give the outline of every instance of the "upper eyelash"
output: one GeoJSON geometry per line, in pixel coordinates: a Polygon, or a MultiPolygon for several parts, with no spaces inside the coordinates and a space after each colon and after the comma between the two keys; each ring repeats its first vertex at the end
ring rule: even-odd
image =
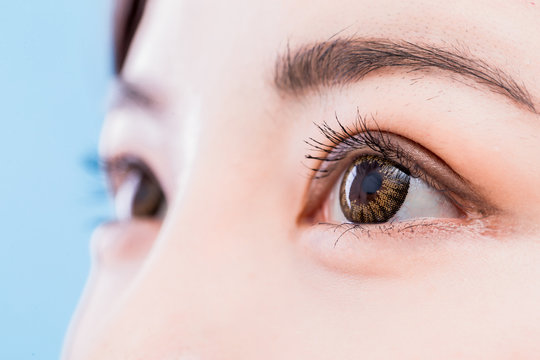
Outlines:
{"type": "Polygon", "coordinates": [[[99,168],[101,173],[105,175],[109,193],[113,197],[116,190],[114,184],[116,178],[121,177],[128,172],[130,168],[136,167],[140,169],[140,171],[145,171],[145,166],[143,169],[144,164],[138,161],[135,157],[129,156],[117,156],[119,157],[107,158],[99,158],[98,163],[99,168]]]}
{"type": "Polygon", "coordinates": [[[101,171],[110,176],[115,173],[124,173],[128,171],[133,168],[136,168],[141,171],[146,173],[148,176],[155,177],[153,173],[146,163],[135,156],[127,155],[117,157],[108,159],[101,159],[99,164],[101,171]]]}
{"type": "MultiPolygon", "coordinates": [[[[305,157],[310,160],[316,160],[321,162],[335,163],[347,157],[351,150],[362,149],[371,149],[385,159],[399,163],[405,159],[404,152],[398,144],[392,143],[378,125],[373,115],[372,120],[375,125],[375,129],[369,129],[367,123],[367,117],[362,117],[358,110],[357,113],[357,118],[352,128],[344,125],[340,121],[336,113],[335,117],[340,130],[335,130],[326,122],[315,125],[330,143],[328,144],[323,143],[311,137],[305,141],[310,147],[312,151],[325,154],[324,156],[308,154],[305,157]]],[[[327,177],[333,170],[334,166],[331,165],[324,169],[316,168],[309,168],[316,173],[314,177],[316,179],[327,177]]]]}

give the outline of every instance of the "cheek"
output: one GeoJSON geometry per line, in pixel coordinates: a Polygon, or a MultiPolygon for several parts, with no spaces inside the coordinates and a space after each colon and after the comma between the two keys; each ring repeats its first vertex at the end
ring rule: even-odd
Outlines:
{"type": "MultiPolygon", "coordinates": [[[[540,246],[535,239],[510,236],[496,240],[492,239],[454,235],[451,243],[441,244],[441,249],[430,254],[435,259],[428,268],[426,261],[415,269],[428,271],[408,271],[404,265],[421,261],[402,251],[400,256],[379,258],[379,269],[385,268],[384,259],[401,266],[395,274],[369,273],[358,273],[339,282],[339,276],[327,275],[335,295],[338,286],[342,294],[334,299],[333,307],[338,315],[348,314],[350,334],[364,334],[357,339],[355,353],[369,354],[375,349],[394,354],[383,358],[399,358],[396,353],[416,354],[412,358],[433,358],[435,354],[463,353],[457,357],[498,359],[520,357],[526,358],[540,349],[536,340],[540,334],[540,313],[537,305],[540,300],[540,290],[535,285],[540,274],[540,246]],[[448,256],[440,261],[443,252],[448,256]]],[[[341,265],[354,250],[358,256],[371,252],[374,260],[371,264],[371,269],[377,269],[375,254],[369,247],[353,249],[352,245],[342,253],[341,265]]],[[[333,255],[329,253],[327,261],[331,261],[333,255]]],[[[346,270],[333,268],[338,273],[346,270]]]]}

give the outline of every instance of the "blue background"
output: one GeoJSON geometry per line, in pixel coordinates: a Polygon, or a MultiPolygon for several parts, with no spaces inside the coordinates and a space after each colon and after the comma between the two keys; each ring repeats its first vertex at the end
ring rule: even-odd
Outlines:
{"type": "Polygon", "coordinates": [[[87,171],[87,158],[95,154],[99,131],[105,108],[105,96],[111,78],[110,13],[111,2],[106,0],[58,0],[53,2],[40,0],[1,0],[0,5],[0,118],[1,125],[0,165],[0,359],[55,359],[59,357],[64,334],[83,287],[89,269],[88,240],[95,223],[109,212],[100,177],[87,171]]]}

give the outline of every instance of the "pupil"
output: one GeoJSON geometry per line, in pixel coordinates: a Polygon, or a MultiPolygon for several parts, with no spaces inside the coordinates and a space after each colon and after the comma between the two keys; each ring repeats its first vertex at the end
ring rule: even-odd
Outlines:
{"type": "Polygon", "coordinates": [[[369,174],[363,179],[362,184],[362,191],[368,193],[366,194],[370,195],[374,194],[381,188],[383,179],[382,178],[381,174],[378,172],[372,172],[369,174]]]}
{"type": "Polygon", "coordinates": [[[380,171],[380,167],[378,163],[363,162],[356,166],[356,174],[353,179],[350,187],[349,198],[350,203],[359,204],[367,204],[382,186],[383,181],[383,177],[380,171]]]}

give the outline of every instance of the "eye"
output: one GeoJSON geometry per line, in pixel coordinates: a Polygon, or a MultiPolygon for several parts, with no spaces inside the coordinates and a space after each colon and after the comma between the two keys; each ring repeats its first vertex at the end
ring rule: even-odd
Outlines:
{"type": "Polygon", "coordinates": [[[327,223],[378,224],[400,222],[426,218],[439,219],[470,219],[482,217],[496,211],[476,190],[471,184],[454,171],[441,159],[419,144],[401,136],[380,130],[376,124],[369,129],[364,119],[359,116],[354,129],[343,126],[338,120],[336,130],[326,123],[317,126],[326,139],[320,140],[311,138],[306,142],[313,148],[313,153],[306,156],[308,159],[317,161],[307,194],[306,203],[300,218],[312,223],[327,223]]]}
{"type": "Polygon", "coordinates": [[[381,223],[392,221],[403,221],[416,218],[430,217],[441,218],[455,218],[460,217],[460,212],[445,195],[426,184],[422,179],[412,177],[409,170],[397,163],[379,156],[363,155],[355,159],[346,170],[330,196],[331,201],[330,218],[334,221],[356,223],[360,224],[381,223]]]}
{"type": "Polygon", "coordinates": [[[148,166],[140,160],[135,158],[121,158],[106,162],[106,169],[112,189],[116,217],[120,220],[128,220],[132,218],[159,218],[163,217],[166,207],[166,199],[160,184],[148,166]]]}

